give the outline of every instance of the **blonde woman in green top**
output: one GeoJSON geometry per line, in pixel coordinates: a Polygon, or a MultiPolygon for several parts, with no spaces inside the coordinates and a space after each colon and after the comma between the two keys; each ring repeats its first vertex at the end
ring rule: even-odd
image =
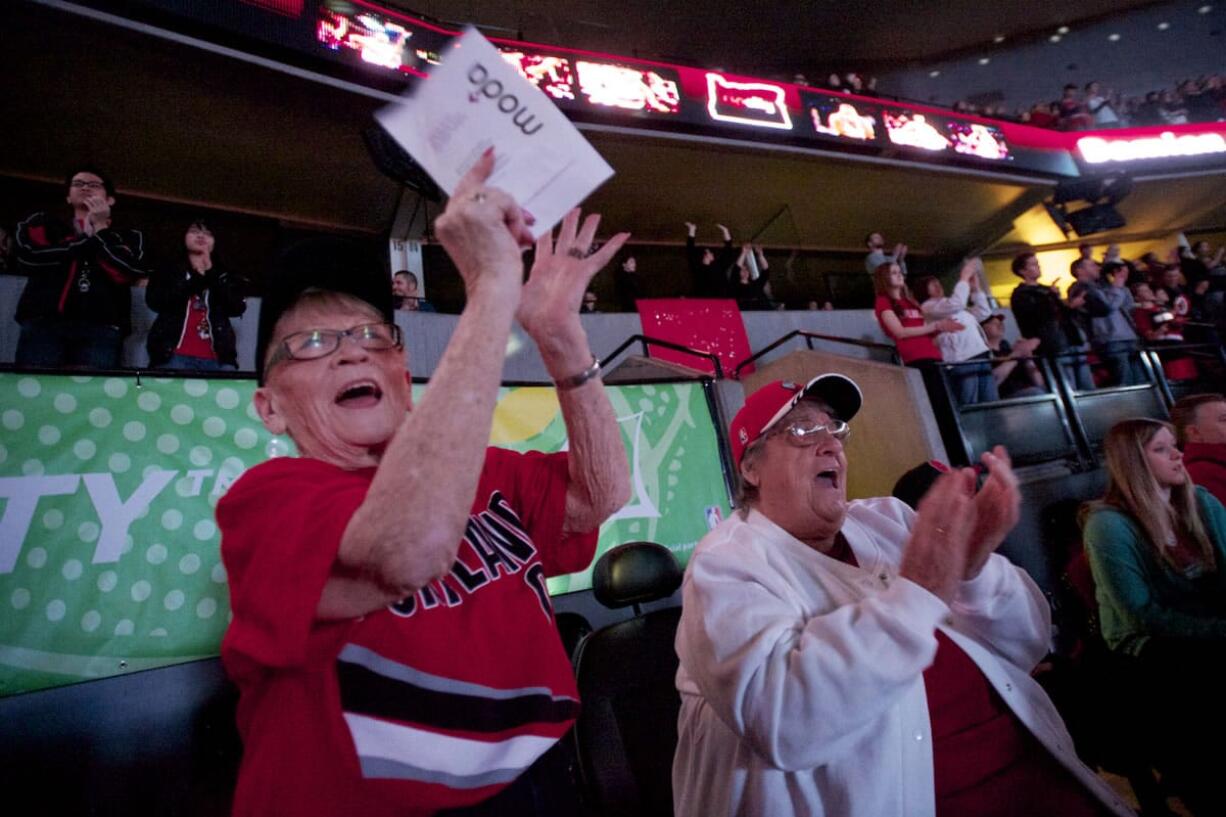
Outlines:
{"type": "Polygon", "coordinates": [[[1226,815],[1226,792],[1213,775],[1220,775],[1220,753],[1203,749],[1207,741],[1216,745],[1226,730],[1226,508],[1206,490],[1192,484],[1169,424],[1151,419],[1129,419],[1113,425],[1104,442],[1108,482],[1105,498],[1088,506],[1084,518],[1084,546],[1094,578],[1103,638],[1112,650],[1132,657],[1133,677],[1119,681],[1136,685],[1136,709],[1123,715],[1137,718],[1148,728],[1159,765],[1195,815],[1226,815]]]}

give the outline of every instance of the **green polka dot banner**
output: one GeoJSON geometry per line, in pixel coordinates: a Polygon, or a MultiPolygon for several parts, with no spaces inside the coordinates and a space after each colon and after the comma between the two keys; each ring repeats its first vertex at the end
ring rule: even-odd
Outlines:
{"type": "MultiPolygon", "coordinates": [[[[250,403],[254,381],[132,377],[46,376],[0,373],[0,696],[215,656],[229,620],[228,593],[213,510],[218,500],[244,471],[270,457],[295,455],[293,442],[265,431],[250,403]]],[[[728,513],[728,499],[720,466],[714,425],[703,390],[697,383],[608,387],[633,471],[632,500],[601,528],[599,552],[628,541],[652,540],[669,546],[683,562],[706,529],[728,513]]],[[[555,391],[546,387],[503,389],[494,418],[491,443],[515,450],[558,451],[567,444],[555,391]]],[[[590,587],[590,570],[549,580],[551,593],[572,592],[590,587]]]]}

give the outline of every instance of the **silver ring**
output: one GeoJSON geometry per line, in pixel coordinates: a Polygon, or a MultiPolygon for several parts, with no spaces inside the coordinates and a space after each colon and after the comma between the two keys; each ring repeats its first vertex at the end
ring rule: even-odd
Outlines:
{"type": "Polygon", "coordinates": [[[472,200],[476,203],[480,203],[484,202],[487,198],[486,194],[478,192],[472,196],[472,200]]]}
{"type": "Polygon", "coordinates": [[[584,251],[577,248],[571,247],[567,252],[568,255],[574,258],[581,260],[587,257],[588,253],[584,251]]]}

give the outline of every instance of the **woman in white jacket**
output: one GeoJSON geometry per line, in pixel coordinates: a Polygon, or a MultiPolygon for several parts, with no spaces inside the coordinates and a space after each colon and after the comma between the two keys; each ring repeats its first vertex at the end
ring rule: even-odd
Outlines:
{"type": "Polygon", "coordinates": [[[1033,580],[994,551],[1017,520],[1020,496],[1006,453],[1000,447],[983,458],[989,474],[978,493],[970,468],[944,476],[930,489],[917,514],[895,498],[846,501],[847,460],[842,445],[861,402],[860,390],[844,376],[827,374],[805,384],[775,381],[749,396],[731,424],[731,448],[743,482],[737,511],[701,539],[685,572],[682,613],[676,639],[681,706],[672,786],[677,817],[921,817],[1049,815],[1092,817],[1131,813],[1106,783],[1077,759],[1070,737],[1049,699],[1029,674],[1049,648],[1051,611],[1033,580]]]}
{"type": "Polygon", "coordinates": [[[940,281],[931,276],[918,279],[915,290],[922,299],[921,308],[926,320],[931,322],[950,319],[963,325],[965,331],[941,333],[934,338],[944,362],[962,364],[949,369],[954,393],[961,405],[999,400],[997,387],[991,368],[991,353],[979,323],[991,315],[991,308],[980,284],[978,259],[969,259],[963,265],[952,294],[947,297],[940,281]]]}

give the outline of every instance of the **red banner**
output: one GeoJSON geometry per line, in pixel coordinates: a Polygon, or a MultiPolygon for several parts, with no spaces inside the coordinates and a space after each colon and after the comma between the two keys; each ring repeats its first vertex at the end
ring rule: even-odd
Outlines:
{"type": "MultiPolygon", "coordinates": [[[[644,336],[664,340],[718,356],[726,377],[730,376],[738,363],[751,355],[750,346],[740,311],[735,301],[730,299],[639,299],[637,305],[644,336]]],[[[713,362],[708,359],[657,346],[651,346],[651,357],[711,374],[715,373],[713,362]]]]}

